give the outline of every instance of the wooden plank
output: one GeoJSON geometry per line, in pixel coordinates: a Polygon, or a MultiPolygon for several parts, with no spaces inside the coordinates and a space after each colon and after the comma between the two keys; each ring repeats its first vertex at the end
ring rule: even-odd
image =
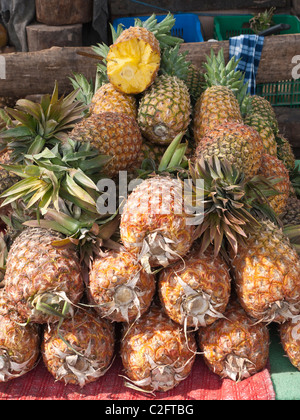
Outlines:
{"type": "MultiPolygon", "coordinates": [[[[7,54],[0,56],[0,91],[2,96],[25,96],[30,94],[51,92],[56,79],[61,89],[65,91],[71,88],[68,77],[72,75],[73,71],[85,74],[89,78],[94,77],[96,70],[97,60],[78,55],[78,51],[91,52],[89,47],[55,47],[37,52],[7,54]]],[[[295,35],[280,35],[266,38],[257,78],[257,83],[262,83],[290,79],[294,65],[291,58],[299,54],[300,34],[295,35]]],[[[182,44],[181,51],[189,51],[187,58],[197,66],[201,68],[212,47],[216,51],[223,47],[226,59],[228,59],[229,41],[182,44]]]]}
{"type": "Polygon", "coordinates": [[[148,1],[149,6],[146,5],[147,1],[141,3],[129,0],[109,0],[111,16],[132,16],[145,15],[154,13],[158,14],[162,14],[168,11],[173,13],[197,11],[200,12],[210,11],[252,9],[256,10],[259,9],[265,9],[276,6],[277,10],[287,8],[291,6],[290,0],[277,0],[273,1],[265,0],[232,0],[226,2],[222,0],[205,1],[193,0],[154,0],[148,1]]]}

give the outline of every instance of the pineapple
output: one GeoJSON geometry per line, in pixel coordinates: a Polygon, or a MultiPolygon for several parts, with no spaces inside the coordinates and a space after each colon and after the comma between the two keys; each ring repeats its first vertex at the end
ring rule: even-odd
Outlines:
{"type": "Polygon", "coordinates": [[[279,131],[277,118],[274,110],[270,102],[266,99],[260,96],[256,95],[252,95],[245,98],[245,103],[246,103],[245,107],[246,119],[250,114],[250,116],[254,114],[259,115],[265,122],[267,124],[271,126],[275,135],[277,135],[279,131]]]}
{"type": "Polygon", "coordinates": [[[114,329],[110,323],[98,317],[94,311],[90,310],[77,310],[72,320],[64,320],[58,331],[56,325],[51,324],[49,327],[45,327],[42,343],[42,352],[44,364],[56,380],[62,381],[66,384],[78,385],[82,387],[87,384],[95,381],[106,373],[112,364],[115,340],[114,335],[114,329]]]}
{"type": "Polygon", "coordinates": [[[149,392],[153,392],[157,391],[164,392],[172,389],[187,377],[190,373],[195,359],[196,347],[196,342],[193,334],[190,333],[186,336],[183,331],[182,327],[175,323],[163,313],[159,307],[152,306],[149,312],[141,317],[133,324],[124,329],[121,345],[121,355],[123,366],[125,370],[125,378],[128,380],[127,385],[139,390],[149,392]]]}
{"type": "Polygon", "coordinates": [[[237,255],[231,256],[231,265],[236,286],[237,294],[241,304],[248,315],[259,321],[282,323],[300,314],[300,259],[290,242],[280,228],[270,221],[261,221],[260,226],[250,233],[247,240],[244,244],[240,244],[237,255]]]}
{"type": "Polygon", "coordinates": [[[234,56],[226,65],[223,50],[222,48],[215,57],[214,50],[211,50],[211,55],[207,56],[207,60],[204,66],[207,72],[204,74],[205,82],[205,90],[198,99],[195,105],[194,110],[193,127],[195,142],[199,143],[206,133],[212,129],[217,125],[227,122],[234,122],[241,123],[243,122],[240,108],[247,86],[244,82],[244,74],[240,71],[236,69],[238,62],[234,56]]]}
{"type": "Polygon", "coordinates": [[[231,89],[225,86],[212,86],[205,90],[197,101],[194,110],[193,130],[196,143],[200,143],[203,137],[217,126],[223,123],[241,123],[243,122],[238,101],[231,89]]]}
{"type": "Polygon", "coordinates": [[[156,16],[154,14],[144,22],[139,19],[135,19],[135,25],[121,32],[118,28],[118,33],[113,32],[113,43],[109,48],[107,54],[102,45],[101,50],[107,65],[107,75],[110,82],[120,91],[127,94],[139,94],[146,90],[154,81],[159,71],[161,60],[161,50],[174,46],[182,42],[182,39],[171,36],[171,30],[175,23],[174,17],[170,13],[161,22],[157,22],[156,16]]]}
{"type": "Polygon", "coordinates": [[[127,252],[112,250],[94,260],[89,275],[89,284],[88,288],[90,301],[102,317],[117,322],[131,322],[138,318],[149,309],[155,291],[156,285],[154,276],[146,273],[140,264],[136,262],[135,258],[127,252]]]}
{"type": "Polygon", "coordinates": [[[224,317],[206,328],[200,328],[198,332],[199,345],[200,349],[203,353],[204,360],[210,370],[217,374],[222,378],[228,378],[234,381],[240,381],[251,376],[265,368],[268,360],[269,350],[269,332],[266,324],[258,324],[246,314],[244,310],[235,302],[230,304],[225,312],[224,317]]]}
{"type": "Polygon", "coordinates": [[[127,94],[137,94],[142,92],[152,84],[158,72],[160,64],[160,47],[159,42],[153,33],[146,28],[138,27],[130,27],[121,34],[113,45],[111,45],[106,59],[107,63],[107,72],[110,82],[120,91],[127,94]]]}
{"type": "Polygon", "coordinates": [[[264,147],[260,136],[255,129],[242,123],[232,122],[228,122],[216,126],[203,137],[197,146],[195,153],[195,162],[202,158],[206,160],[213,156],[217,156],[220,160],[225,159],[229,161],[234,167],[241,172],[243,172],[247,180],[249,180],[258,174],[261,164],[264,147]]]}
{"type": "Polygon", "coordinates": [[[83,279],[78,259],[75,250],[71,248],[56,248],[51,242],[62,239],[62,235],[39,228],[25,228],[13,243],[8,254],[4,280],[6,293],[24,322],[44,323],[55,322],[73,312],[72,305],[76,305],[81,299],[84,289],[83,279]]]}
{"type": "Polygon", "coordinates": [[[90,113],[97,114],[104,112],[119,112],[123,114],[126,114],[136,119],[137,117],[137,109],[136,98],[132,95],[126,95],[120,92],[110,83],[106,83],[99,88],[92,97],[90,105],[90,113]]]}
{"type": "Polygon", "coordinates": [[[300,316],[288,321],[284,323],[280,326],[280,337],[283,348],[293,366],[300,370],[300,316]]]}
{"type": "Polygon", "coordinates": [[[178,262],[166,268],[160,272],[159,277],[158,289],[161,303],[167,315],[174,321],[186,327],[192,327],[195,329],[209,325],[218,319],[222,318],[229,300],[231,288],[231,281],[228,267],[220,255],[215,258],[211,249],[204,254],[200,254],[199,250],[194,250],[185,258],[184,262],[178,262]]]}
{"type": "Polygon", "coordinates": [[[127,250],[137,257],[147,271],[151,271],[151,267],[166,266],[180,259],[187,254],[193,242],[193,238],[194,226],[187,223],[189,217],[183,208],[182,197],[182,186],[180,181],[166,176],[157,175],[141,182],[129,196],[122,212],[120,224],[120,231],[121,241],[127,250]]]}
{"type": "Polygon", "coordinates": [[[188,76],[189,67],[190,63],[186,61],[185,54],[179,53],[179,46],[165,51],[162,58],[162,63],[159,76],[155,80],[153,84],[149,89],[145,91],[140,101],[138,109],[138,123],[144,137],[150,141],[157,144],[168,145],[180,132],[185,133],[190,123],[191,113],[191,100],[188,88],[185,82],[188,76]]]}
{"type": "Polygon", "coordinates": [[[284,225],[300,225],[300,199],[294,196],[289,196],[287,203],[285,212],[281,214],[281,219],[284,225]]]}
{"type": "Polygon", "coordinates": [[[244,123],[256,129],[260,135],[264,146],[265,152],[273,156],[277,156],[277,142],[272,128],[265,120],[260,114],[251,114],[245,118],[244,123]]]}
{"type": "Polygon", "coordinates": [[[279,134],[276,136],[277,146],[277,157],[284,163],[286,167],[289,171],[293,171],[295,169],[296,159],[291,145],[289,141],[283,135],[279,134]]]}
{"type": "Polygon", "coordinates": [[[69,133],[71,140],[83,143],[90,142],[91,147],[98,151],[99,154],[110,156],[112,159],[104,168],[106,175],[113,177],[118,175],[119,171],[127,170],[135,163],[138,158],[142,145],[142,137],[136,119],[123,113],[111,112],[103,112],[99,114],[93,114],[76,124],[72,131],[69,133]]]}
{"type": "Polygon", "coordinates": [[[40,338],[39,329],[37,325],[30,324],[25,326],[21,323],[18,315],[11,304],[9,303],[4,289],[0,289],[0,382],[5,382],[23,375],[34,368],[39,360],[40,348],[40,338]]]}
{"type": "Polygon", "coordinates": [[[273,178],[275,183],[274,187],[279,193],[269,198],[269,203],[276,213],[279,216],[286,211],[287,203],[290,193],[291,184],[290,181],[289,173],[282,161],[279,160],[276,156],[272,156],[266,153],[263,154],[261,167],[259,171],[259,174],[264,177],[269,179],[273,178]]]}
{"type": "Polygon", "coordinates": [[[188,71],[188,73],[186,79],[186,84],[189,90],[191,98],[192,105],[193,107],[205,89],[204,84],[204,75],[202,71],[197,67],[193,64],[190,64],[188,71]]]}
{"type": "Polygon", "coordinates": [[[169,145],[178,133],[186,131],[190,122],[191,107],[189,91],[185,83],[176,76],[170,76],[162,75],[157,77],[150,89],[145,92],[140,102],[138,110],[138,123],[142,133],[145,138],[154,143],[164,145],[169,145]]]}

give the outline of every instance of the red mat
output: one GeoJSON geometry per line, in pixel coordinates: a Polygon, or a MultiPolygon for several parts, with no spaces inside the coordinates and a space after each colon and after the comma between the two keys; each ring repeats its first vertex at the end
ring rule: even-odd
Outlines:
{"type": "Polygon", "coordinates": [[[112,366],[105,376],[81,389],[77,386],[66,386],[60,382],[55,382],[41,361],[36,368],[22,377],[0,384],[0,400],[7,400],[127,400],[275,400],[275,394],[268,368],[257,374],[239,383],[227,379],[223,380],[208,370],[200,355],[196,360],[191,374],[188,378],[172,390],[164,393],[157,393],[156,396],[148,395],[132,390],[124,386],[124,379],[118,375],[123,374],[120,358],[116,358],[112,366]]]}

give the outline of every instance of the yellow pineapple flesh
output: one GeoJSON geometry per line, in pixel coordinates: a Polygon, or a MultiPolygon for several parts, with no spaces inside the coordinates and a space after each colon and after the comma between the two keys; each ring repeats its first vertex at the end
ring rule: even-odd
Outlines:
{"type": "Polygon", "coordinates": [[[143,92],[146,88],[152,84],[158,72],[160,64],[160,45],[154,34],[145,28],[139,27],[130,27],[122,32],[114,44],[110,46],[109,52],[107,56],[107,74],[110,81],[119,91],[128,94],[137,94],[143,92]]]}

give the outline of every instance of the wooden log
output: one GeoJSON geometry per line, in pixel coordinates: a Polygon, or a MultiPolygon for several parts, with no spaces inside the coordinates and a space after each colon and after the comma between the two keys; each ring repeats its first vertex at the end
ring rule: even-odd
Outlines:
{"type": "Polygon", "coordinates": [[[58,26],[51,26],[43,24],[34,24],[26,27],[28,48],[29,51],[38,51],[50,48],[53,46],[69,47],[73,46],[82,46],[82,24],[78,24],[58,26]]]}
{"type": "MultiPolygon", "coordinates": [[[[300,34],[295,34],[291,35],[278,35],[265,38],[261,59],[257,75],[257,83],[265,83],[291,79],[292,77],[292,72],[295,67],[295,63],[292,62],[293,58],[299,54],[300,34]]],[[[220,41],[218,42],[209,42],[188,44],[184,44],[180,47],[182,51],[189,51],[187,59],[193,62],[197,67],[202,68],[203,64],[206,60],[206,55],[210,54],[211,48],[217,53],[222,47],[224,51],[225,60],[229,60],[229,41],[220,41]]]]}
{"type": "Polygon", "coordinates": [[[252,9],[254,10],[267,9],[271,7],[276,7],[278,11],[285,8],[290,7],[290,0],[275,0],[271,1],[267,0],[233,0],[229,1],[219,0],[210,1],[188,0],[151,0],[151,5],[147,6],[144,2],[137,3],[129,0],[125,0],[121,1],[117,0],[110,0],[110,10],[112,16],[134,16],[145,15],[154,13],[159,14],[163,14],[169,11],[173,13],[188,12],[194,11],[201,12],[210,11],[252,9]]]}
{"type": "MultiPolygon", "coordinates": [[[[94,77],[98,60],[77,55],[80,51],[91,53],[91,47],[54,47],[47,50],[37,52],[19,53],[8,54],[0,56],[0,91],[2,96],[25,96],[30,94],[51,92],[55,81],[58,80],[60,86],[63,91],[71,88],[68,77],[72,75],[72,71],[82,73],[89,78],[94,77]]],[[[299,54],[300,34],[293,35],[278,35],[266,38],[257,77],[257,83],[275,82],[292,78],[292,72],[295,66],[292,62],[293,57],[299,54]]],[[[229,41],[182,44],[181,51],[188,51],[187,59],[201,68],[212,48],[216,51],[223,47],[225,56],[228,60],[229,52],[229,41]]]]}
{"type": "Polygon", "coordinates": [[[93,5],[93,0],[35,0],[36,8],[36,17],[38,22],[43,23],[47,25],[51,25],[55,26],[72,24],[83,23],[87,23],[92,21],[93,5]]]}

